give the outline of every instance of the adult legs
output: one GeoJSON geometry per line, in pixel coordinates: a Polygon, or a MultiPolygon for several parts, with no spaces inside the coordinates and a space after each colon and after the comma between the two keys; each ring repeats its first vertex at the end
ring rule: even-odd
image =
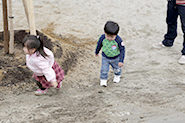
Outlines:
{"type": "Polygon", "coordinates": [[[164,37],[164,40],[162,41],[163,45],[164,45],[168,47],[174,46],[173,45],[175,37],[176,39],[177,33],[177,23],[178,13],[176,5],[175,0],[170,0],[168,1],[167,14],[166,22],[167,24],[167,32],[164,37]]]}
{"type": "Polygon", "coordinates": [[[178,6],[178,13],[180,16],[181,23],[182,31],[184,35],[182,36],[184,36],[183,47],[182,51],[181,51],[183,56],[184,54],[185,56],[185,6],[178,5],[177,8],[178,6]]]}

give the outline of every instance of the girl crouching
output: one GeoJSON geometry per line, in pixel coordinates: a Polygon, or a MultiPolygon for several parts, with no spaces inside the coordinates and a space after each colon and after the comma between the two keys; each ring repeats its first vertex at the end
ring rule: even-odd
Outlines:
{"type": "Polygon", "coordinates": [[[23,41],[23,49],[26,55],[26,64],[29,69],[34,72],[33,77],[36,81],[37,84],[39,88],[35,91],[35,95],[42,95],[47,93],[48,89],[48,88],[53,87],[58,89],[61,87],[62,81],[64,78],[64,72],[60,66],[55,62],[53,53],[50,50],[43,46],[43,42],[37,36],[29,35],[25,37],[23,41]]]}

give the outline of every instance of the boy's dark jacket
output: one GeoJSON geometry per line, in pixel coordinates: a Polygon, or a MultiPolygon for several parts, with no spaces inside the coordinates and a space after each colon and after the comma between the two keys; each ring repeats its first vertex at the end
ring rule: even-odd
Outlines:
{"type": "MultiPolygon", "coordinates": [[[[117,35],[115,39],[115,40],[118,44],[119,50],[120,50],[120,54],[114,57],[110,57],[106,56],[104,52],[102,52],[102,56],[103,56],[109,59],[114,59],[118,57],[120,57],[119,63],[120,62],[124,62],[125,52],[125,45],[124,47],[123,42],[121,38],[117,35]]],[[[102,43],[105,38],[105,34],[101,35],[101,36],[98,41],[97,44],[96,50],[95,53],[96,55],[100,53],[99,52],[101,49],[103,45],[102,44],[102,43]]]]}

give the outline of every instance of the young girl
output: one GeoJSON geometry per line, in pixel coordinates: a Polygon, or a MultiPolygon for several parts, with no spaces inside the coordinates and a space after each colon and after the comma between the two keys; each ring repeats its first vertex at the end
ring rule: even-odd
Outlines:
{"type": "Polygon", "coordinates": [[[47,93],[48,88],[52,87],[60,89],[59,88],[61,87],[61,83],[64,78],[64,72],[61,68],[54,60],[54,56],[52,52],[50,50],[43,46],[43,42],[39,39],[41,38],[31,35],[27,35],[23,40],[23,49],[26,55],[26,64],[29,69],[34,72],[33,77],[37,82],[37,85],[40,87],[35,92],[36,95],[42,95],[47,93]]]}

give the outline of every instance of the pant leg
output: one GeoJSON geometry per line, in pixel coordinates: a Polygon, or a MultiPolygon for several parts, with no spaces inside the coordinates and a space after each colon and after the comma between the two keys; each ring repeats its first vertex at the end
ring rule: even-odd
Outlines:
{"type": "Polygon", "coordinates": [[[183,49],[181,51],[182,55],[185,55],[185,32],[184,34],[184,38],[183,45],[183,49]]]}
{"type": "Polygon", "coordinates": [[[170,46],[169,47],[173,45],[174,39],[176,38],[177,34],[177,24],[178,12],[176,6],[176,0],[168,0],[167,11],[167,16],[166,20],[167,26],[167,32],[164,37],[164,39],[162,43],[166,46],[170,46]]]}
{"type": "Polygon", "coordinates": [[[41,83],[35,80],[34,80],[39,88],[42,90],[45,90],[47,88],[43,88],[41,83]]]}
{"type": "Polygon", "coordinates": [[[114,71],[114,74],[117,75],[121,75],[122,70],[118,65],[119,61],[119,57],[117,58],[113,60],[112,59],[110,63],[114,71]]]}
{"type": "Polygon", "coordinates": [[[181,51],[183,56],[184,54],[185,56],[185,6],[180,5],[176,6],[178,7],[178,13],[180,16],[181,25],[183,34],[184,34],[183,37],[184,35],[183,47],[182,51],[181,51]]]}
{"type": "Polygon", "coordinates": [[[102,56],[102,63],[101,68],[100,79],[107,80],[108,79],[109,65],[109,60],[105,57],[102,56]]]}

